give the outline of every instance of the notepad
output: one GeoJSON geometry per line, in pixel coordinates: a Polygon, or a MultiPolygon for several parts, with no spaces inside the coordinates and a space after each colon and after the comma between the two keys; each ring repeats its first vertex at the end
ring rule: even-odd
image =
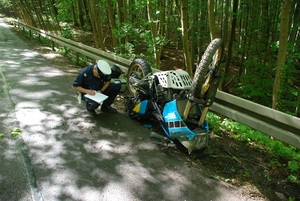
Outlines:
{"type": "Polygon", "coordinates": [[[100,104],[102,102],[108,98],[108,96],[98,92],[96,92],[95,95],[91,95],[87,94],[84,95],[85,97],[90,99],[100,104]]]}

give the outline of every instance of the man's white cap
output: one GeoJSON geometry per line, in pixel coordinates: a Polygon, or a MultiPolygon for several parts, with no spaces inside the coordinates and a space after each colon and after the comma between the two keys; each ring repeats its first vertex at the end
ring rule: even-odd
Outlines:
{"type": "Polygon", "coordinates": [[[109,64],[107,64],[109,63],[103,60],[98,60],[97,64],[98,72],[99,70],[102,74],[106,75],[110,75],[112,71],[111,72],[111,68],[109,64]]]}

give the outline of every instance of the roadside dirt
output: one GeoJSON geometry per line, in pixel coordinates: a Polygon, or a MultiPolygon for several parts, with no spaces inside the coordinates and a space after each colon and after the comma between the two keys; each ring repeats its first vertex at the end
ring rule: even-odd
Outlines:
{"type": "MultiPolygon", "coordinates": [[[[263,151],[248,145],[244,142],[233,139],[227,132],[218,135],[211,133],[211,138],[209,142],[209,148],[200,152],[194,152],[190,157],[183,148],[178,145],[176,149],[170,147],[157,144],[162,152],[172,152],[185,160],[187,164],[198,167],[207,175],[220,181],[225,185],[233,185],[244,194],[256,200],[284,201],[286,200],[293,201],[300,200],[300,185],[288,181],[288,176],[287,161],[283,161],[270,155],[263,151]]],[[[34,48],[38,52],[46,58],[56,64],[57,67],[76,74],[81,67],[74,64],[67,58],[52,51],[51,48],[40,45],[37,40],[30,39],[23,36],[21,32],[15,31],[20,37],[34,48]]],[[[182,66],[182,58],[176,50],[171,48],[165,51],[165,56],[161,62],[165,69],[173,69],[173,66],[182,66]]],[[[151,125],[151,129],[158,133],[163,134],[159,126],[153,121],[149,120],[149,122],[140,122],[143,124],[151,125]]],[[[120,110],[122,108],[122,98],[117,104],[120,110]]]]}

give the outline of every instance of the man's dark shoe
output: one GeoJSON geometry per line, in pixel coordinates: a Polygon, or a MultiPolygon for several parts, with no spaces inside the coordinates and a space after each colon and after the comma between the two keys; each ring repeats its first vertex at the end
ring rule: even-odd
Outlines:
{"type": "Polygon", "coordinates": [[[98,114],[94,111],[96,110],[88,109],[87,108],[88,113],[92,116],[96,116],[98,114]]]}
{"type": "Polygon", "coordinates": [[[101,109],[102,112],[115,113],[118,111],[114,108],[110,106],[102,106],[101,109]]]}

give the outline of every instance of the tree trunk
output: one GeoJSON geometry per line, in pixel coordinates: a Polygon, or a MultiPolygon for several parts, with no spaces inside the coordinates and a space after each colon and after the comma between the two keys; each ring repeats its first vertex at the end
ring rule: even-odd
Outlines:
{"type": "Polygon", "coordinates": [[[192,21],[190,30],[191,46],[191,53],[192,69],[193,73],[195,71],[195,67],[197,62],[195,61],[197,61],[196,57],[197,53],[197,39],[202,36],[199,34],[199,30],[197,28],[197,22],[199,22],[200,21],[198,15],[199,17],[200,9],[200,2],[197,0],[192,2],[192,21]]]}
{"type": "Polygon", "coordinates": [[[77,10],[78,18],[79,26],[80,28],[84,27],[85,23],[84,18],[84,2],[81,1],[83,0],[77,0],[77,10]]]}
{"type": "Polygon", "coordinates": [[[205,44],[204,46],[204,41],[208,38],[206,30],[208,30],[208,26],[206,22],[208,21],[207,17],[207,13],[208,7],[207,0],[201,0],[200,5],[200,15],[199,19],[197,23],[198,28],[199,36],[197,41],[198,51],[197,49],[198,55],[197,62],[195,63],[199,64],[201,60],[203,54],[206,48],[205,44]]]}
{"type": "Polygon", "coordinates": [[[114,9],[113,9],[111,4],[111,0],[107,0],[107,7],[109,20],[110,24],[109,22],[111,28],[112,38],[113,46],[114,48],[118,46],[118,41],[114,33],[117,30],[115,20],[114,13],[114,9]]]}
{"type": "Polygon", "coordinates": [[[241,22],[239,35],[240,35],[239,42],[239,46],[241,57],[240,55],[239,68],[239,78],[245,71],[245,66],[244,64],[246,60],[248,55],[247,54],[249,48],[248,47],[247,42],[248,38],[249,22],[249,6],[248,2],[245,2],[241,4],[241,8],[240,11],[245,14],[243,16],[240,20],[241,22]]]}
{"type": "Polygon", "coordinates": [[[215,22],[214,7],[214,0],[208,0],[208,12],[209,20],[210,36],[210,37],[212,41],[215,37],[216,38],[215,22]]]}
{"type": "Polygon", "coordinates": [[[182,35],[183,49],[183,53],[185,64],[185,68],[191,77],[193,77],[193,68],[191,59],[189,39],[188,32],[188,14],[187,10],[188,6],[188,0],[182,0],[181,9],[180,8],[181,14],[180,12],[181,18],[181,23],[182,35]]]}
{"type": "MultiPolygon", "coordinates": [[[[122,27],[124,23],[124,14],[122,10],[123,6],[123,0],[117,0],[117,15],[119,23],[119,27],[118,28],[121,33],[121,31],[122,27]]],[[[123,45],[123,48],[120,49],[120,53],[124,54],[125,52],[125,48],[124,48],[126,44],[125,43],[125,36],[124,38],[123,36],[119,38],[119,43],[123,45]]]]}
{"type": "Polygon", "coordinates": [[[72,15],[73,22],[73,26],[76,27],[78,23],[77,21],[76,10],[75,12],[76,9],[73,3],[72,3],[71,7],[72,15]]]}
{"type": "Polygon", "coordinates": [[[291,31],[289,37],[289,42],[291,43],[293,47],[293,51],[296,51],[298,47],[299,49],[300,43],[300,39],[299,41],[300,33],[300,29],[299,31],[300,23],[300,4],[299,2],[295,2],[294,7],[294,11],[292,19],[292,26],[291,31]]]}
{"type": "Polygon", "coordinates": [[[96,19],[96,26],[97,34],[100,46],[100,48],[104,51],[106,51],[106,47],[104,43],[103,27],[102,26],[103,22],[102,18],[101,14],[102,15],[99,6],[97,10],[96,8],[97,8],[95,5],[95,15],[97,16],[96,19]]]}
{"type": "MultiPolygon", "coordinates": [[[[233,3],[233,10],[231,26],[231,30],[230,39],[228,45],[227,57],[226,62],[225,71],[224,75],[225,81],[228,80],[230,65],[232,54],[232,50],[233,42],[235,38],[235,30],[237,19],[238,1],[239,0],[234,0],[233,3]]],[[[228,84],[224,83],[222,84],[223,88],[228,84]]]]}
{"type": "Polygon", "coordinates": [[[22,18],[25,23],[31,26],[37,27],[35,26],[37,25],[35,20],[33,16],[33,11],[32,13],[31,6],[27,3],[25,3],[21,0],[19,0],[18,6],[21,11],[22,15],[22,18]]]}
{"type": "Polygon", "coordinates": [[[167,2],[167,14],[166,25],[165,27],[163,26],[165,29],[165,33],[167,41],[168,40],[170,39],[170,33],[171,29],[170,31],[169,27],[171,20],[171,19],[173,12],[173,0],[167,0],[168,4],[167,2]]]}
{"type": "Polygon", "coordinates": [[[229,28],[228,23],[229,25],[229,9],[230,5],[229,0],[226,0],[225,3],[224,16],[223,14],[224,18],[224,21],[222,29],[222,39],[224,44],[224,48],[228,45],[226,45],[228,42],[228,38],[229,28]]]}
{"type": "Polygon", "coordinates": [[[287,48],[287,44],[289,29],[289,16],[292,3],[292,0],[283,0],[283,2],[280,19],[280,24],[279,43],[279,47],[277,61],[276,71],[275,78],[273,86],[272,108],[277,110],[279,109],[279,105],[281,98],[281,88],[282,76],[284,73],[284,67],[286,60],[287,48]]]}
{"type": "Polygon", "coordinates": [[[153,51],[154,51],[155,65],[157,68],[160,64],[160,57],[162,49],[162,48],[158,43],[157,45],[156,39],[158,36],[158,28],[156,24],[154,23],[152,7],[152,2],[148,0],[147,5],[148,21],[150,22],[150,26],[152,35],[153,51]]]}
{"type": "Polygon", "coordinates": [[[104,40],[103,36],[102,23],[102,18],[99,16],[102,15],[98,13],[101,13],[96,8],[95,0],[89,0],[89,11],[91,23],[93,28],[93,32],[94,40],[96,48],[101,48],[103,51],[107,51],[106,50],[105,46],[103,42],[104,40]]]}
{"type": "Polygon", "coordinates": [[[55,0],[49,0],[48,2],[51,8],[51,15],[53,18],[54,28],[55,29],[51,31],[53,31],[57,34],[61,29],[60,30],[60,26],[57,16],[58,16],[58,12],[56,6],[55,0]]]}

